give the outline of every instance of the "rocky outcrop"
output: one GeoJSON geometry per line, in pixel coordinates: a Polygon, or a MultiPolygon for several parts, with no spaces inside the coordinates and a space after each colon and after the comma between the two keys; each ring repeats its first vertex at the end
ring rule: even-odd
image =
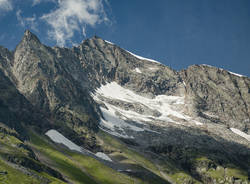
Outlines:
{"type": "Polygon", "coordinates": [[[3,123],[21,133],[22,131],[22,137],[26,137],[26,134],[24,130],[23,125],[25,124],[21,124],[25,122],[30,124],[33,119],[34,121],[34,117],[33,115],[35,114],[34,110],[31,105],[25,97],[21,94],[19,92],[10,80],[5,76],[4,72],[0,69],[0,122],[4,122],[3,123]]]}
{"type": "Polygon", "coordinates": [[[249,134],[250,132],[250,78],[242,76],[238,76],[227,71],[222,69],[205,65],[195,65],[188,68],[188,69],[181,72],[182,78],[186,85],[186,98],[193,106],[189,108],[198,116],[206,118],[215,123],[221,123],[231,127],[237,128],[249,134]]]}
{"type": "MultiPolygon", "coordinates": [[[[11,166],[13,170],[9,170],[10,172],[9,174],[6,170],[6,172],[0,173],[1,174],[8,174],[12,175],[17,173],[11,173],[16,169],[20,170],[24,173],[35,178],[36,177],[40,177],[40,179],[46,180],[44,176],[44,179],[42,176],[38,176],[39,174],[37,173],[46,173],[54,177],[64,181],[64,180],[61,174],[55,170],[41,163],[31,148],[28,144],[21,139],[25,136],[22,136],[26,133],[24,127],[22,131],[21,131],[15,127],[12,127],[5,124],[1,123],[2,119],[0,121],[0,148],[1,146],[0,155],[1,163],[2,165],[2,160],[10,166],[11,166]],[[16,132],[15,129],[19,130],[19,132],[16,132]]],[[[47,179],[47,184],[51,181],[47,179]]],[[[9,168],[4,168],[7,169],[9,168]]]]}
{"type": "MultiPolygon", "coordinates": [[[[74,142],[92,150],[102,150],[102,145],[97,141],[95,132],[100,128],[118,137],[129,146],[143,153],[161,164],[167,162],[174,163],[177,168],[193,177],[190,181],[194,178],[198,181],[209,183],[222,182],[223,176],[227,176],[226,182],[233,183],[247,180],[245,176],[250,164],[250,149],[249,140],[242,135],[250,133],[250,78],[236,75],[225,70],[205,65],[195,65],[178,72],[164,65],[135,55],[113,44],[96,37],[84,41],[78,46],[71,48],[48,47],[42,44],[36,36],[29,31],[26,31],[22,40],[13,52],[0,46],[0,121],[17,130],[24,130],[22,122],[34,126],[38,129],[46,130],[50,127],[57,129],[74,142]],[[242,178],[237,179],[234,168],[245,171],[242,178]],[[240,136],[229,129],[234,128],[242,131],[240,136]],[[217,180],[213,173],[222,173],[217,180]],[[103,90],[108,90],[108,93],[103,93],[103,90]]],[[[167,174],[171,175],[170,170],[167,174]]]]}
{"type": "Polygon", "coordinates": [[[159,63],[153,62],[146,60],[142,60],[136,57],[127,51],[113,44],[111,44],[97,37],[93,37],[93,38],[85,40],[80,46],[74,48],[73,51],[77,54],[80,59],[81,63],[87,74],[88,78],[91,82],[92,86],[96,87],[107,82],[115,81],[122,85],[139,93],[149,96],[164,94],[176,94],[177,87],[181,85],[181,80],[178,73],[168,67],[163,65],[159,63]]]}
{"type": "Polygon", "coordinates": [[[40,109],[52,119],[59,122],[63,122],[67,124],[71,127],[76,126],[85,126],[96,131],[98,122],[98,117],[95,103],[90,97],[89,92],[85,90],[86,81],[84,72],[81,69],[80,64],[75,56],[69,49],[57,48],[50,48],[40,43],[37,37],[30,32],[26,31],[22,40],[17,47],[14,53],[14,58],[12,71],[17,81],[17,88],[36,108],[40,109]]]}

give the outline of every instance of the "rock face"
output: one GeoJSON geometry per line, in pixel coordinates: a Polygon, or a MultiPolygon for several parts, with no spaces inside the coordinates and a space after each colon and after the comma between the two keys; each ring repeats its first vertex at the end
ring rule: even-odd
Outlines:
{"type": "Polygon", "coordinates": [[[209,119],[215,123],[222,123],[230,127],[234,127],[239,129],[245,132],[250,133],[250,95],[250,82],[249,78],[242,76],[238,76],[229,72],[225,70],[205,65],[196,66],[190,66],[187,70],[181,72],[183,80],[186,84],[187,96],[193,105],[195,110],[198,115],[203,117],[209,119]]]}
{"type": "Polygon", "coordinates": [[[35,107],[41,110],[53,119],[63,122],[68,123],[71,127],[75,126],[79,126],[84,124],[91,129],[97,129],[98,117],[95,108],[96,108],[95,104],[89,95],[89,92],[84,87],[86,84],[86,76],[73,52],[68,49],[52,48],[47,47],[41,44],[37,37],[27,30],[20,44],[16,48],[14,54],[14,58],[12,70],[17,82],[17,88],[35,107]]]}
{"type": "Polygon", "coordinates": [[[21,125],[22,121],[25,121],[29,119],[32,112],[32,109],[28,101],[22,96],[11,82],[4,74],[4,73],[0,68],[0,122],[5,122],[6,125],[17,130],[18,131],[23,131],[23,126],[21,125]]]}
{"type": "Polygon", "coordinates": [[[164,65],[146,60],[142,60],[136,57],[127,51],[124,50],[115,45],[109,43],[97,37],[93,37],[92,39],[85,40],[81,45],[73,49],[74,52],[77,53],[83,67],[85,69],[89,79],[94,87],[98,86],[107,82],[115,81],[119,84],[135,91],[135,92],[142,93],[149,95],[172,94],[176,93],[177,86],[180,85],[181,80],[179,75],[175,71],[164,65]]]}
{"type": "MultiPolygon", "coordinates": [[[[220,179],[227,175],[227,182],[233,183],[232,172],[229,167],[230,164],[247,172],[250,168],[250,78],[243,76],[239,76],[225,70],[205,65],[193,65],[184,70],[178,72],[162,64],[133,54],[111,43],[96,37],[83,41],[80,45],[71,49],[55,47],[51,48],[43,45],[35,35],[30,32],[26,31],[22,40],[13,53],[0,46],[0,83],[1,87],[0,100],[0,120],[16,129],[22,129],[22,125],[17,125],[7,120],[6,114],[13,113],[15,118],[34,126],[39,121],[39,127],[45,131],[48,127],[61,128],[61,132],[65,133],[77,143],[91,149],[100,149],[101,145],[97,145],[94,132],[89,137],[89,132],[104,131],[121,139],[129,146],[150,156],[155,162],[164,163],[169,159],[177,167],[202,182],[214,183],[223,181],[214,179],[214,173],[221,168],[224,174],[220,179]],[[233,127],[238,131],[232,131],[233,127]]],[[[166,174],[171,174],[171,170],[165,170],[166,174]]],[[[159,167],[166,167],[159,163],[159,167]]],[[[184,179],[188,183],[192,180],[184,179]]]]}

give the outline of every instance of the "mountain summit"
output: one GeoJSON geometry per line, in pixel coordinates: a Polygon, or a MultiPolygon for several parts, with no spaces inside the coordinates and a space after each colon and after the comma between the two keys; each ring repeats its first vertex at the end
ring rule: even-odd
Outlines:
{"type": "Polygon", "coordinates": [[[96,36],[83,41],[80,45],[72,48],[49,47],[42,44],[34,34],[27,30],[13,53],[1,47],[0,52],[0,91],[0,181],[14,183],[18,181],[17,176],[27,183],[49,183],[53,182],[64,183],[152,183],[248,183],[250,169],[250,78],[218,68],[206,65],[194,65],[178,72],[156,61],[138,56],[96,36]]]}

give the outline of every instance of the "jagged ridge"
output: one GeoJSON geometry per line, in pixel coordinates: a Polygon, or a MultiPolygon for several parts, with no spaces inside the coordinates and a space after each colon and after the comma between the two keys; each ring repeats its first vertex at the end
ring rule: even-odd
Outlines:
{"type": "MultiPolygon", "coordinates": [[[[141,131],[125,130],[133,139],[121,139],[128,145],[133,147],[137,150],[150,151],[147,155],[154,157],[153,161],[165,162],[169,159],[178,163],[178,167],[189,173],[192,177],[204,182],[209,177],[201,171],[197,171],[193,168],[204,166],[195,165],[192,160],[206,155],[210,160],[205,165],[211,162],[217,167],[222,166],[227,168],[229,163],[244,170],[248,170],[249,162],[249,143],[246,139],[235,134],[228,128],[236,128],[246,133],[250,132],[250,112],[249,108],[250,102],[250,79],[244,76],[240,77],[224,70],[203,65],[194,65],[185,70],[178,72],[162,64],[137,57],[122,48],[96,37],[84,41],[78,46],[71,49],[55,47],[51,48],[42,44],[36,36],[29,31],[26,31],[22,40],[18,45],[13,53],[0,47],[0,66],[2,78],[8,80],[7,88],[15,93],[10,93],[10,97],[16,96],[24,102],[13,112],[23,119],[23,114],[28,114],[32,120],[31,122],[24,118],[28,126],[34,125],[44,132],[51,128],[55,128],[78,144],[92,150],[102,150],[103,146],[94,132],[98,131],[100,120],[109,120],[104,112],[109,112],[113,107],[114,113],[112,117],[118,122],[126,118],[126,126],[135,127],[141,131]],[[157,101],[157,103],[167,103],[172,110],[185,116],[183,119],[175,114],[167,115],[173,122],[160,119],[164,111],[160,112],[149,105],[149,103],[129,101],[125,99],[115,99],[112,95],[108,97],[102,94],[97,94],[98,89],[111,83],[115,83],[126,90],[130,90],[135,94],[146,99],[154,99],[162,94],[166,102],[157,101]],[[152,116],[150,120],[140,122],[128,116],[126,111],[131,111],[136,115],[152,116]],[[182,104],[178,104],[174,101],[168,101],[168,96],[179,97],[184,100],[182,104]],[[17,112],[20,108],[26,111],[17,112]],[[166,155],[168,159],[163,159],[166,155]]],[[[16,128],[7,121],[1,116],[3,123],[16,128]]],[[[13,103],[9,103],[9,109],[13,109],[13,103]]],[[[4,96],[3,101],[8,102],[4,96]]],[[[2,84],[7,82],[1,80],[2,84]]],[[[170,175],[170,171],[165,171],[170,175]]]]}

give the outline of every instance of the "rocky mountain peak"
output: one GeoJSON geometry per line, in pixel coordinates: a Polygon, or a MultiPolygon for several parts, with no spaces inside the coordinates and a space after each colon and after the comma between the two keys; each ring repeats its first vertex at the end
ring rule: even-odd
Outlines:
{"type": "Polygon", "coordinates": [[[40,41],[37,36],[30,31],[28,30],[27,29],[24,33],[23,40],[30,41],[35,41],[40,43],[40,41]]]}
{"type": "Polygon", "coordinates": [[[88,47],[96,49],[102,49],[102,47],[106,44],[105,40],[104,40],[101,38],[95,35],[94,36],[85,40],[83,40],[83,41],[79,46],[80,48],[84,48],[88,47]]]}
{"type": "Polygon", "coordinates": [[[24,33],[23,37],[21,41],[16,48],[16,51],[22,49],[22,48],[29,49],[27,48],[31,49],[35,49],[40,47],[41,43],[37,36],[28,30],[27,29],[24,33]]]}
{"type": "MultiPolygon", "coordinates": [[[[208,171],[222,173],[221,178],[229,178],[229,170],[232,165],[242,170],[249,170],[250,112],[250,79],[219,68],[206,65],[193,65],[184,70],[178,72],[156,61],[136,55],[97,36],[85,40],[78,46],[72,49],[56,47],[51,48],[42,44],[36,36],[27,29],[22,40],[14,52],[10,52],[0,46],[0,132],[1,134],[1,122],[10,127],[23,132],[24,126],[33,126],[40,132],[49,136],[48,129],[53,129],[64,135],[78,145],[88,150],[86,154],[97,151],[102,151],[110,155],[115,162],[106,165],[120,172],[123,166],[128,174],[133,173],[139,178],[144,175],[136,169],[125,166],[119,158],[125,158],[125,148],[132,148],[148,158],[152,158],[152,163],[162,163],[156,167],[174,181],[172,170],[183,171],[192,178],[197,178],[204,183],[214,176],[208,176],[208,171]],[[106,142],[106,137],[111,135],[110,140],[120,139],[124,149],[113,147],[113,142],[106,142]]],[[[247,174],[246,172],[242,181],[246,180],[247,174]]],[[[0,133],[0,146],[2,137],[0,133]]],[[[164,182],[155,181],[159,184],[164,182]]],[[[5,149],[0,149],[0,153],[5,149]]],[[[150,181],[145,183],[155,183],[150,181]]]]}

